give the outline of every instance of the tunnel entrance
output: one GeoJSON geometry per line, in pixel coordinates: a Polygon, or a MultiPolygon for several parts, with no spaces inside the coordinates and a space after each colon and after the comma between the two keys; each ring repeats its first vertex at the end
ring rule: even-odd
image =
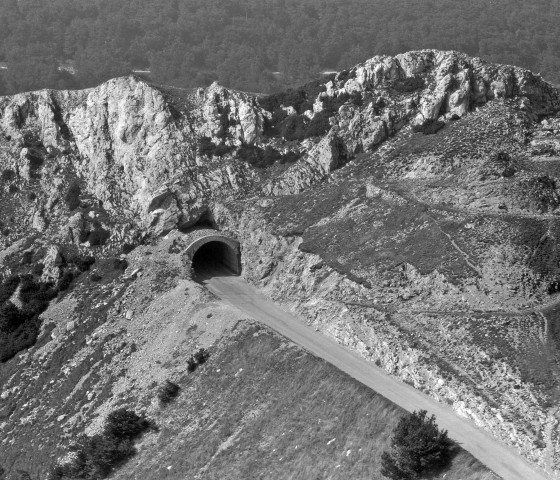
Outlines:
{"type": "Polygon", "coordinates": [[[193,279],[201,280],[216,276],[240,275],[241,271],[239,249],[223,241],[217,240],[211,240],[198,247],[192,256],[191,269],[193,279]]]}

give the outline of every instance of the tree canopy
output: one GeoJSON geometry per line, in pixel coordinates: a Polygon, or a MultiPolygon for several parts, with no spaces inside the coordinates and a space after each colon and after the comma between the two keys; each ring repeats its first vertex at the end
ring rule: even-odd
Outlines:
{"type": "Polygon", "coordinates": [[[271,92],[302,84],[318,76],[322,71],[343,69],[378,54],[393,54],[420,48],[455,49],[496,62],[519,65],[541,73],[547,79],[560,84],[560,25],[556,20],[560,12],[560,0],[506,0],[461,2],[457,0],[422,1],[402,0],[119,0],[0,0],[0,61],[9,68],[0,70],[0,94],[43,88],[71,88],[92,86],[109,78],[129,73],[134,70],[150,71],[150,78],[157,82],[183,87],[204,86],[215,80],[226,86],[253,92],[271,92]]]}

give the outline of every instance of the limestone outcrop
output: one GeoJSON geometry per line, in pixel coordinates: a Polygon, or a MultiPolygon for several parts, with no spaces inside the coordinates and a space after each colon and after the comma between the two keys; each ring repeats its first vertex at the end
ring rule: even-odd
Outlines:
{"type": "MultiPolygon", "coordinates": [[[[240,241],[244,276],[285,307],[292,309],[313,326],[459,412],[549,470],[560,470],[557,428],[560,416],[552,404],[560,389],[554,366],[560,361],[553,328],[560,291],[560,142],[560,97],[558,91],[537,75],[514,66],[494,65],[460,53],[426,50],[378,57],[282,97],[274,109],[264,98],[215,85],[189,90],[153,85],[132,76],[117,79],[84,91],[41,91],[0,98],[0,281],[15,273],[34,276],[30,258],[42,259],[41,281],[57,283],[65,260],[83,264],[80,258],[93,254],[107,270],[104,299],[87,300],[92,310],[112,309],[131,324],[145,305],[115,303],[130,280],[143,278],[140,270],[118,277],[111,265],[126,266],[125,258],[138,245],[177,247],[170,239],[195,226],[220,230],[240,241]]],[[[61,306],[54,305],[51,318],[72,326],[41,337],[48,344],[82,331],[75,298],[69,292],[61,306]]],[[[145,289],[155,296],[160,282],[172,282],[187,271],[179,264],[162,271],[145,289]]],[[[97,270],[82,278],[85,291],[94,291],[101,275],[97,270]]]]}

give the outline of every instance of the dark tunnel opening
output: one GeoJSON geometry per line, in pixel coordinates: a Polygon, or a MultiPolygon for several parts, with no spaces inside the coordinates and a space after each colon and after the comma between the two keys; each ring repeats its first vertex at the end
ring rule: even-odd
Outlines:
{"type": "Polygon", "coordinates": [[[199,248],[194,254],[191,264],[193,279],[206,279],[215,276],[228,276],[239,275],[240,271],[239,252],[224,242],[216,241],[210,241],[199,248]]]}

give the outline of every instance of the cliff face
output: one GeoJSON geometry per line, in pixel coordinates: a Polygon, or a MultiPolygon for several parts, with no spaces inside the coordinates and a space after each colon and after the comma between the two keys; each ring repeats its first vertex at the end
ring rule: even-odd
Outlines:
{"type": "MultiPolygon", "coordinates": [[[[66,341],[82,340],[71,335],[92,335],[117,318],[147,315],[160,299],[150,293],[165,277],[178,282],[185,274],[179,258],[164,268],[166,252],[174,253],[182,231],[200,223],[232,233],[241,242],[243,275],[277,301],[301,314],[308,322],[414,386],[449,404],[551,471],[559,466],[557,395],[559,391],[555,323],[560,274],[558,206],[560,100],[558,92],[538,76],[516,67],[492,65],[456,52],[419,51],[391,57],[377,57],[322,82],[267,99],[213,85],[206,89],[184,90],[147,84],[133,77],[115,79],[96,88],[77,92],[42,91],[0,98],[1,275],[39,275],[43,281],[60,281],[75,255],[93,255],[98,260],[94,268],[110,279],[102,289],[86,273],[63,301],[53,301],[45,313],[38,345],[0,365],[0,389],[11,405],[0,413],[0,430],[17,446],[16,423],[41,414],[41,405],[29,402],[28,393],[40,391],[42,379],[35,376],[43,359],[54,359],[66,341]],[[123,275],[105,273],[112,258],[121,255],[151,271],[144,290],[122,297],[135,273],[132,264],[123,275]],[[161,260],[147,267],[133,248],[141,243],[160,245],[161,260]]],[[[115,403],[106,396],[80,417],[70,407],[74,428],[81,428],[115,403]]],[[[72,359],[73,346],[66,366],[71,374],[87,356],[72,359]]],[[[85,379],[90,391],[102,391],[104,383],[85,379]]]]}

